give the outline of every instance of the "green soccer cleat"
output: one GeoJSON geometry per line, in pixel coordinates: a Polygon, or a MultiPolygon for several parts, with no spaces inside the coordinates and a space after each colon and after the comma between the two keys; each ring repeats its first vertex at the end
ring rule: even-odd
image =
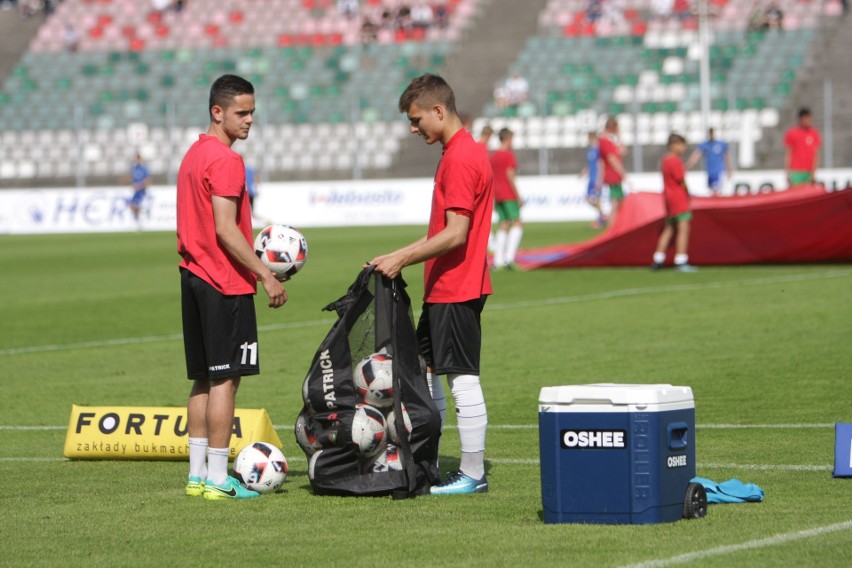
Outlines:
{"type": "Polygon", "coordinates": [[[208,500],[245,499],[259,497],[259,493],[248,489],[241,485],[239,481],[230,475],[223,485],[217,485],[212,483],[208,480],[205,484],[203,493],[203,497],[208,500]]]}
{"type": "Polygon", "coordinates": [[[186,496],[200,496],[204,493],[205,483],[200,477],[194,476],[189,476],[185,491],[186,496]]]}

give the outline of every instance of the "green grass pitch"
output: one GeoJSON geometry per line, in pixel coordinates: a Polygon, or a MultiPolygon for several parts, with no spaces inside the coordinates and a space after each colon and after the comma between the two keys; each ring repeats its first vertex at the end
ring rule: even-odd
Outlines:
{"type": "MultiPolygon", "coordinates": [[[[489,411],[488,470],[491,492],[485,495],[413,499],[316,497],[310,492],[305,461],[290,431],[300,407],[300,386],[312,357],[333,319],[320,308],[343,294],[366,260],[420,237],[423,227],[306,229],[311,254],[306,269],[287,285],[290,301],[280,311],[266,309],[262,290],[258,297],[262,375],[244,381],[238,400],[240,407],[267,409],[281,436],[291,471],[283,492],[246,502],[211,502],[183,496],[185,462],[63,461],[62,450],[71,405],[183,406],[188,392],[180,335],[179,286],[174,234],[0,236],[0,353],[3,361],[0,384],[0,566],[178,566],[262,564],[276,566],[671,566],[848,566],[852,544],[852,480],[832,479],[834,421],[852,421],[852,267],[848,265],[707,267],[692,275],[638,268],[494,273],[495,293],[484,310],[483,384],[489,411]],[[720,481],[734,477],[759,484],[767,492],[764,504],[712,505],[706,519],[644,526],[545,525],[541,520],[538,456],[537,401],[541,386],[601,382],[688,384],[695,391],[697,474],[720,481]]],[[[528,247],[585,239],[592,233],[584,224],[529,224],[523,244],[528,247]]],[[[449,427],[442,445],[442,470],[456,465],[458,434],[449,427]]],[[[416,308],[422,292],[422,268],[404,271],[416,308]]]]}

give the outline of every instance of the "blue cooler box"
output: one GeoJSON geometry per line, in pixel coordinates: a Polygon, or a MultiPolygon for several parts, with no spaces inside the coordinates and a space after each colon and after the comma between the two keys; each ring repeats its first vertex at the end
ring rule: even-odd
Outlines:
{"type": "Polygon", "coordinates": [[[694,401],[691,388],[664,384],[640,385],[603,383],[542,388],[539,399],[540,458],[543,514],[545,523],[580,523],[645,524],[677,521],[683,517],[685,496],[691,479],[695,476],[695,420],[694,401]]]}

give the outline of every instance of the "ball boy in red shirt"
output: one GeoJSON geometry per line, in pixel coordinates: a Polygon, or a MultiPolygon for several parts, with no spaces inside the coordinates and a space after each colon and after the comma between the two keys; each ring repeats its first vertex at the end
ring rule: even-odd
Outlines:
{"type": "Polygon", "coordinates": [[[661,269],[665,262],[667,249],[672,238],[676,234],[675,248],[676,252],[674,259],[675,269],[684,272],[695,272],[696,268],[688,264],[688,246],[692,214],[690,210],[690,199],[685,181],[685,169],[681,158],[687,149],[686,141],[682,136],[673,133],[669,136],[668,143],[669,153],[664,156],[661,165],[664,188],[663,194],[666,211],[666,222],[664,228],[659,237],[657,246],[653,256],[652,269],[661,269]]]}

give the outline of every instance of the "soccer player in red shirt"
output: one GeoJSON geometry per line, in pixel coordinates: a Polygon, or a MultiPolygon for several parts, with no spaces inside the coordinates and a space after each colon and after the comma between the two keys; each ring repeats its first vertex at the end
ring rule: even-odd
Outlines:
{"type": "Polygon", "coordinates": [[[493,207],[492,172],[486,151],[463,127],[455,106],[455,96],[450,86],[439,76],[427,74],[414,79],[400,97],[399,110],[407,115],[412,133],[421,136],[427,144],[441,143],[444,151],[435,175],[430,220],[426,237],[388,254],[378,256],[368,263],[388,278],[395,278],[407,266],[424,262],[424,303],[417,331],[421,353],[427,362],[427,377],[433,398],[444,420],[446,405],[440,379],[432,380],[432,375],[446,375],[455,403],[462,456],[459,471],[450,474],[442,484],[431,487],[432,494],[480,493],[489,490],[483,463],[488,416],[480,383],[481,313],[487,297],[492,291],[486,256],[493,207]]]}
{"type": "Polygon", "coordinates": [[[500,142],[500,148],[491,155],[490,159],[494,177],[494,183],[495,207],[498,215],[499,223],[495,239],[494,267],[498,269],[516,270],[515,258],[523,233],[523,228],[520,216],[521,199],[518,192],[516,183],[517,163],[512,147],[513,133],[507,128],[502,128],[498,134],[500,142]]]}
{"type": "Polygon", "coordinates": [[[785,157],[785,168],[787,172],[788,183],[790,187],[815,183],[815,172],[819,165],[819,149],[821,145],[820,133],[813,127],[811,111],[807,108],[801,108],[798,114],[798,124],[787,131],[785,135],[784,142],[786,148],[785,157]]]}
{"type": "Polygon", "coordinates": [[[676,252],[674,260],[676,270],[683,272],[693,272],[697,269],[688,263],[688,245],[690,233],[690,224],[692,216],[689,205],[690,199],[685,181],[685,170],[682,158],[687,148],[686,140],[682,136],[673,133],[669,136],[668,143],[669,153],[664,156],[661,165],[664,188],[663,194],[666,211],[666,220],[664,228],[659,237],[657,246],[653,256],[652,269],[662,268],[665,262],[667,250],[672,238],[676,234],[676,252]]]}
{"type": "Polygon", "coordinates": [[[600,158],[604,165],[603,182],[608,186],[611,209],[607,223],[610,227],[614,226],[617,216],[624,198],[623,182],[626,172],[623,163],[623,157],[624,149],[618,140],[619,126],[616,118],[611,116],[606,119],[604,130],[599,139],[600,158]]]}
{"type": "Polygon", "coordinates": [[[236,393],[242,376],[259,374],[257,330],[253,296],[259,279],[268,295],[270,307],[277,308],[287,301],[286,291],[255,254],[252,245],[251,215],[243,160],[231,147],[237,139],[247,139],[255,110],[254,88],[251,83],[235,75],[223,75],[212,84],[209,100],[210,127],[188,150],[180,166],[177,183],[177,248],[182,259],[180,263],[183,333],[188,377],[193,383],[187,405],[190,469],[185,494],[214,500],[252,498],[259,494],[243,487],[227,471],[236,393]]]}

